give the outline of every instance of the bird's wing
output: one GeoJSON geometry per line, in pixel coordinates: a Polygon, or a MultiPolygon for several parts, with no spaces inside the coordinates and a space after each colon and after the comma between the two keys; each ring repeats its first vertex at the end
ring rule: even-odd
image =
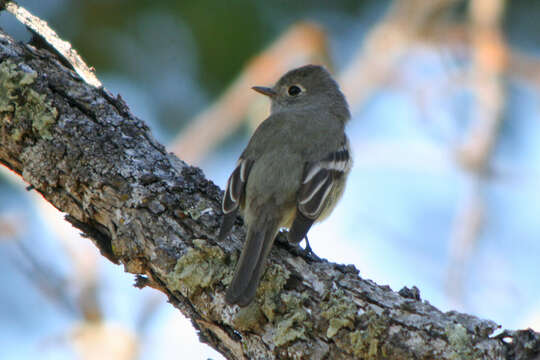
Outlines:
{"type": "Polygon", "coordinates": [[[224,218],[218,238],[221,240],[227,236],[231,229],[234,223],[239,205],[244,201],[245,191],[245,186],[252,166],[254,162],[253,160],[240,158],[237,163],[236,167],[230,176],[228,180],[222,204],[222,210],[224,214],[224,218]]]}
{"type": "Polygon", "coordinates": [[[348,141],[346,139],[341,147],[336,151],[330,153],[324,158],[318,161],[306,163],[297,199],[297,214],[294,220],[289,233],[289,241],[294,242],[299,242],[304,238],[312,224],[321,214],[326,206],[328,197],[331,193],[336,181],[346,174],[350,169],[352,162],[350,154],[348,141]]]}

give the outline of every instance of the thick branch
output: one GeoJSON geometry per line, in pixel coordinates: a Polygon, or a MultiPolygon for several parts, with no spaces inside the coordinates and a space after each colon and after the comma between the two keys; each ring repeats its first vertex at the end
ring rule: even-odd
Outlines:
{"type": "Polygon", "coordinates": [[[139,274],[137,285],[155,287],[168,295],[171,303],[189,317],[200,332],[200,338],[230,359],[255,358],[339,359],[368,358],[419,359],[513,358],[534,359],[539,353],[540,335],[529,331],[506,333],[514,341],[510,344],[490,336],[497,324],[454,312],[443,313],[426,302],[421,302],[417,291],[405,289],[398,293],[359,277],[355,267],[305,259],[283,245],[275,246],[254,303],[246,309],[228,306],[224,301],[224,290],[230,280],[244,234],[240,219],[230,239],[220,243],[215,242],[221,216],[219,203],[222,192],[196,168],[191,167],[165,151],[164,147],[156,142],[143,122],[133,116],[121,98],[113,98],[107,91],[89,86],[47,51],[15,42],[0,31],[0,162],[18,174],[61,211],[69,215],[66,219],[92,239],[103,255],[132,273],[139,274]]]}

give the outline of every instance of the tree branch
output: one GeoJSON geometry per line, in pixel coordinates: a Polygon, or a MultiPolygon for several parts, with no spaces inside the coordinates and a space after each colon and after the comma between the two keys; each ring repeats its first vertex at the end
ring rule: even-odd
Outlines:
{"type": "Polygon", "coordinates": [[[221,218],[220,202],[221,191],[196,168],[189,166],[166,151],[152,136],[147,126],[133,115],[120,97],[115,98],[105,90],[88,85],[74,72],[66,67],[49,51],[16,42],[0,31],[0,162],[18,174],[47,200],[67,215],[66,219],[92,240],[104,256],[138,276],[137,285],[154,287],[168,295],[170,303],[191,319],[202,340],[230,359],[256,358],[365,359],[389,358],[394,359],[536,359],[540,353],[540,334],[528,330],[502,333],[511,343],[490,336],[497,327],[494,322],[455,312],[443,313],[420,298],[417,290],[403,289],[397,293],[388,288],[360,278],[354,267],[306,259],[282,244],[274,246],[254,304],[244,309],[228,306],[224,300],[224,290],[230,281],[245,232],[239,218],[231,236],[224,243],[215,241],[221,218]]]}

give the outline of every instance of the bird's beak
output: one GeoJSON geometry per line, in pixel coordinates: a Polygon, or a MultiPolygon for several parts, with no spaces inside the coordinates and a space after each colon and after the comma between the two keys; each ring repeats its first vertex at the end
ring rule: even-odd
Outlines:
{"type": "Polygon", "coordinates": [[[253,86],[252,89],[264,95],[271,97],[275,96],[277,93],[271,88],[267,87],[253,86]]]}

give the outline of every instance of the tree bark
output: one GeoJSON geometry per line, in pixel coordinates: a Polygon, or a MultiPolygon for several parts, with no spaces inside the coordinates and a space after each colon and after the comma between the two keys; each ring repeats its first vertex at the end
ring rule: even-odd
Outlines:
{"type": "Polygon", "coordinates": [[[215,242],[222,215],[220,208],[221,190],[204,177],[200,169],[188,165],[169,153],[154,139],[146,125],[132,114],[120,96],[114,97],[106,90],[89,85],[48,50],[16,42],[0,30],[0,162],[18,174],[46,199],[66,215],[66,219],[92,240],[104,256],[137,276],[136,286],[151,286],[165,293],[172,304],[191,320],[201,339],[229,359],[275,359],[279,358],[308,359],[538,359],[540,355],[540,335],[530,330],[504,332],[498,337],[489,337],[498,327],[494,322],[455,312],[442,312],[421,299],[416,288],[394,292],[389,288],[361,278],[354,266],[345,266],[307,257],[282,243],[274,246],[254,304],[243,309],[225,304],[224,291],[230,281],[245,233],[239,218],[232,234],[225,242],[215,242]]]}

